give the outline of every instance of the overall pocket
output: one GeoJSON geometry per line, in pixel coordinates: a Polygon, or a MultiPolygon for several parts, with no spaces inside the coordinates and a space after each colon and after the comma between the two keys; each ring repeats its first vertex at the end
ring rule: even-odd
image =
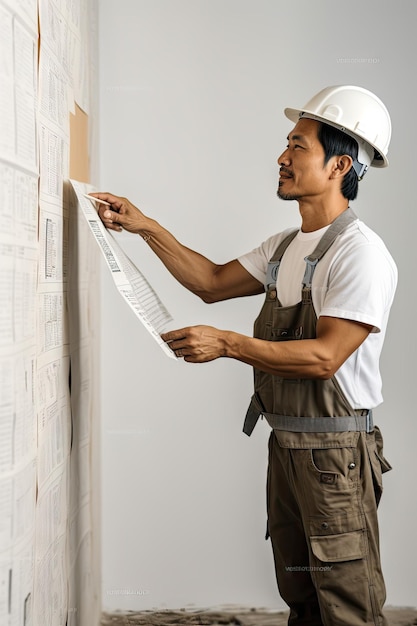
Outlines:
{"type": "Polygon", "coordinates": [[[361,559],[365,556],[366,552],[365,530],[354,531],[333,535],[310,536],[310,542],[311,548],[314,555],[321,562],[331,563],[351,561],[361,559]]]}
{"type": "Polygon", "coordinates": [[[294,488],[303,504],[304,513],[307,518],[316,517],[324,520],[336,516],[345,516],[347,512],[356,511],[360,467],[356,460],[358,454],[357,447],[359,436],[359,432],[329,433],[298,433],[274,430],[274,435],[280,447],[288,450],[291,459],[290,463],[294,473],[294,488]]]}

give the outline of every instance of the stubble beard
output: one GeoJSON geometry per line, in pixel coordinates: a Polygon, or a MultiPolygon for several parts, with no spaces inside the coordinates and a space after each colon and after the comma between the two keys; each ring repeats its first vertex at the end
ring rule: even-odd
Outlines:
{"type": "Polygon", "coordinates": [[[285,193],[280,190],[280,187],[278,187],[277,192],[277,197],[284,200],[298,200],[300,196],[296,194],[286,193],[285,193]]]}

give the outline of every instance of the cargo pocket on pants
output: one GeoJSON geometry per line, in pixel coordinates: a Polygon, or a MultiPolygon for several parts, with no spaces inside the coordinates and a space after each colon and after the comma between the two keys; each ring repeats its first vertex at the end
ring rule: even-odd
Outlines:
{"type": "Polygon", "coordinates": [[[310,536],[310,542],[312,551],[315,557],[321,561],[327,563],[332,563],[350,561],[361,559],[365,556],[366,550],[365,531],[359,530],[333,535],[310,536]]]}

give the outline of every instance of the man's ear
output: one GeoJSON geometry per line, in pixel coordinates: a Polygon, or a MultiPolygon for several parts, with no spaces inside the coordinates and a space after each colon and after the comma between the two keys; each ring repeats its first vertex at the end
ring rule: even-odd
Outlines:
{"type": "Polygon", "coordinates": [[[348,173],[351,168],[353,164],[353,159],[348,155],[339,155],[341,156],[336,156],[334,162],[332,170],[332,178],[337,178],[344,177],[348,173]]]}

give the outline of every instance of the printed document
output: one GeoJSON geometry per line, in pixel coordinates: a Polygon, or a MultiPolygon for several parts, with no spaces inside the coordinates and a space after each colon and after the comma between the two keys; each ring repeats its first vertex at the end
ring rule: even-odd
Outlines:
{"type": "Polygon", "coordinates": [[[76,195],[78,203],[88,223],[90,229],[103,255],[117,289],[138,318],[168,356],[175,359],[175,354],[162,339],[160,335],[165,329],[167,324],[173,319],[145,277],[123,251],[112,234],[104,226],[93,203],[83,195],[88,192],[84,183],[70,180],[76,195]]]}

